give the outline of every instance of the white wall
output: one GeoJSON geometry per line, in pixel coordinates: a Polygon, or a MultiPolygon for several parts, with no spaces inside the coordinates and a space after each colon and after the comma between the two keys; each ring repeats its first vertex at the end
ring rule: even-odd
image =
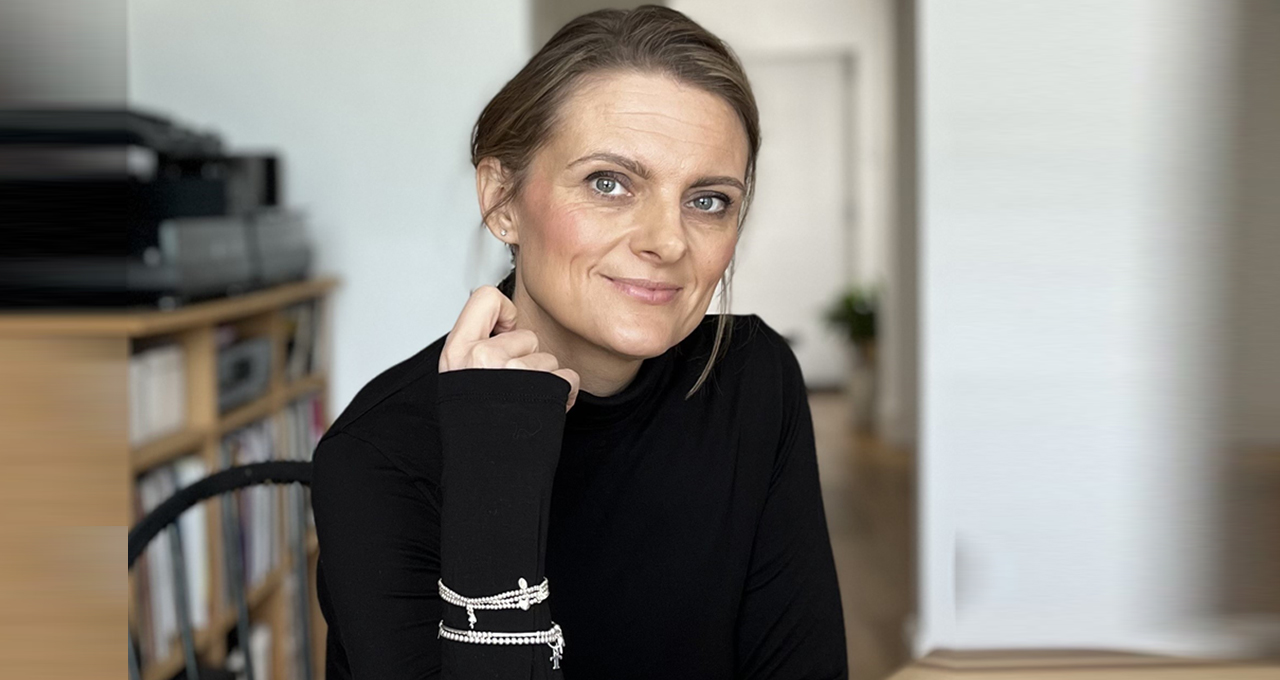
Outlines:
{"type": "Polygon", "coordinates": [[[1221,176],[1229,114],[1224,103],[1230,72],[1227,29],[1233,4],[1214,0],[920,0],[922,366],[921,533],[922,584],[919,652],[938,647],[1113,647],[1184,653],[1238,652],[1205,617],[1215,478],[1210,465],[1224,422],[1213,393],[1220,370],[1217,351],[1225,188],[1221,176]]]}
{"type": "Polygon", "coordinates": [[[484,104],[529,57],[530,21],[525,0],[491,0],[445,3],[393,0],[370,4],[330,0],[202,0],[198,1],[128,0],[129,98],[131,105],[151,108],[221,132],[232,148],[271,148],[284,154],[286,201],[309,211],[319,251],[319,270],[339,274],[345,282],[336,299],[333,393],[335,415],[370,377],[448,332],[471,287],[496,282],[506,271],[503,251],[477,236],[480,221],[468,151],[470,129],[484,104]],[[487,243],[490,265],[477,272],[471,257],[477,243],[487,243]]]}

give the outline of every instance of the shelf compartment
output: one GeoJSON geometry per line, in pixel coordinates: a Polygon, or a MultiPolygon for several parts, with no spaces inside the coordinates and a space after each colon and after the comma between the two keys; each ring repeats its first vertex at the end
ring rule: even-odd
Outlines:
{"type": "Polygon", "coordinates": [[[189,427],[148,442],[132,450],[131,455],[132,472],[136,475],[141,474],[153,468],[173,461],[185,454],[198,452],[203,444],[205,433],[199,429],[189,427]]]}

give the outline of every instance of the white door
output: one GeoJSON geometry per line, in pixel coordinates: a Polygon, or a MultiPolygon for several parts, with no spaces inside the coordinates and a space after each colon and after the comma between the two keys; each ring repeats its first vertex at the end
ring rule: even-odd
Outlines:
{"type": "Polygon", "coordinates": [[[743,60],[760,109],[763,143],[758,161],[756,194],[738,247],[731,308],[734,314],[754,313],[788,338],[810,386],[844,385],[849,360],[843,339],[824,322],[823,311],[852,278],[849,244],[852,240],[851,208],[852,68],[846,54],[824,54],[748,57],[743,60]]]}

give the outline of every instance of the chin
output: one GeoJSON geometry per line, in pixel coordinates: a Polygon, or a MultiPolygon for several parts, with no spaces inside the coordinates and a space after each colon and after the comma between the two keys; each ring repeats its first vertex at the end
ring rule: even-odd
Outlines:
{"type": "Polygon", "coordinates": [[[610,325],[605,332],[602,345],[619,354],[641,359],[660,355],[670,348],[671,327],[656,323],[620,325],[622,324],[610,325]]]}

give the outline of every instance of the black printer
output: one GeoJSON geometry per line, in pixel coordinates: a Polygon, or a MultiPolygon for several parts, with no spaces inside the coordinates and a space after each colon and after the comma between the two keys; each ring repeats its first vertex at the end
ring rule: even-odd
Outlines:
{"type": "Polygon", "coordinates": [[[0,110],[0,307],[174,307],[188,302],[223,296],[307,277],[313,254],[302,214],[280,205],[280,163],[274,154],[229,154],[218,135],[183,127],[165,118],[137,110],[0,110]]]}

